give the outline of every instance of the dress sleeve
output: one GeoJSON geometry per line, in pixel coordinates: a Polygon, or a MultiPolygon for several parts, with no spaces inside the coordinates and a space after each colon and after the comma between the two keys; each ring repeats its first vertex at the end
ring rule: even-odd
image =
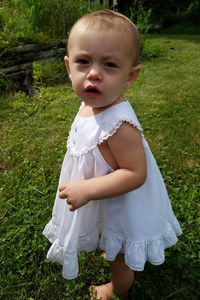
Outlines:
{"type": "Polygon", "coordinates": [[[143,130],[133,109],[128,101],[126,101],[120,106],[113,106],[111,110],[105,111],[105,113],[101,122],[101,125],[102,129],[99,137],[98,144],[102,143],[103,141],[107,139],[115,133],[119,128],[122,124],[124,122],[126,122],[130,124],[137,129],[140,133],[143,138],[143,130]]]}

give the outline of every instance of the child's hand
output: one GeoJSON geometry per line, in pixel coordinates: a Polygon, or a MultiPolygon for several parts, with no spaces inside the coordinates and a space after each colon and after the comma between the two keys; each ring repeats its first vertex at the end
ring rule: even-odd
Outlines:
{"type": "Polygon", "coordinates": [[[66,183],[62,184],[59,188],[59,197],[66,200],[69,206],[69,210],[71,211],[75,211],[78,208],[88,203],[90,199],[86,188],[84,184],[84,181],[79,181],[81,182],[76,182],[66,183]]]}

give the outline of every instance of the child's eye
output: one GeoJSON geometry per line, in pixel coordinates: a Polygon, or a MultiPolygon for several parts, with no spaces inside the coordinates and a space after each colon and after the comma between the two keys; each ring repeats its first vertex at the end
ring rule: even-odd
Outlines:
{"type": "Polygon", "coordinates": [[[87,59],[77,59],[77,61],[76,62],[81,65],[85,65],[90,63],[89,62],[87,59]]]}
{"type": "Polygon", "coordinates": [[[107,62],[106,64],[105,62],[105,66],[109,68],[117,68],[117,65],[115,63],[111,62],[107,62]]]}

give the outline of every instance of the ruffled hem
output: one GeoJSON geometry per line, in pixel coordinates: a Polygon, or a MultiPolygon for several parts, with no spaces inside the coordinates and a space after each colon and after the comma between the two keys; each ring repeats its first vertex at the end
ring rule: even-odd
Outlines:
{"type": "Polygon", "coordinates": [[[44,229],[42,233],[48,240],[52,243],[56,240],[57,230],[58,227],[55,222],[54,218],[52,218],[49,223],[48,222],[44,229]]]}
{"type": "Polygon", "coordinates": [[[78,267],[78,261],[77,254],[76,252],[72,252],[66,251],[65,250],[64,246],[59,244],[59,240],[58,239],[54,241],[47,254],[47,258],[52,261],[61,264],[63,267],[62,272],[62,276],[66,279],[75,279],[78,275],[79,268],[78,267]]]}
{"type": "Polygon", "coordinates": [[[43,234],[52,244],[48,251],[47,256],[48,259],[54,262],[56,262],[62,265],[62,276],[66,279],[70,280],[71,279],[75,279],[78,275],[79,270],[78,261],[78,252],[83,251],[89,252],[93,251],[97,248],[99,243],[99,239],[97,231],[87,235],[80,237],[76,250],[74,250],[73,244],[69,243],[67,246],[60,243],[59,239],[57,237],[58,227],[55,223],[54,218],[44,227],[43,234]]]}
{"type": "MultiPolygon", "coordinates": [[[[173,246],[177,241],[177,236],[181,235],[182,232],[179,223],[174,215],[174,218],[167,223],[165,232],[162,236],[150,241],[141,241],[137,242],[125,239],[119,233],[104,232],[101,237],[99,246],[106,254],[105,258],[109,261],[114,261],[116,257],[119,253],[124,253],[126,266],[135,271],[143,271],[146,261],[147,261],[154,265],[161,265],[165,260],[164,250],[169,247],[173,246]]],[[[62,265],[63,267],[62,274],[65,279],[75,279],[78,275],[78,260],[77,256],[80,251],[92,252],[98,247],[98,242],[96,234],[88,235],[88,234],[80,238],[77,247],[77,251],[71,251],[60,244],[58,239],[56,237],[56,226],[52,220],[46,225],[43,233],[52,244],[47,254],[47,258],[62,265]]]]}
{"type": "Polygon", "coordinates": [[[177,240],[177,236],[182,234],[181,228],[175,216],[166,226],[166,229],[162,236],[150,241],[141,241],[137,242],[123,239],[119,234],[115,233],[110,233],[106,232],[102,234],[100,241],[100,247],[106,254],[105,258],[109,261],[114,261],[116,257],[119,253],[124,253],[126,265],[131,269],[135,271],[143,271],[146,261],[150,262],[153,265],[158,265],[162,264],[165,260],[164,250],[176,244],[177,240]]]}

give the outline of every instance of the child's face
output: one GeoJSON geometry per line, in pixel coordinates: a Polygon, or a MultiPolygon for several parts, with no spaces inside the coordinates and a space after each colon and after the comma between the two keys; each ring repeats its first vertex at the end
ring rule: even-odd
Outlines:
{"type": "Polygon", "coordinates": [[[77,28],[74,28],[70,39],[69,52],[69,57],[65,57],[65,61],[72,83],[72,85],[76,93],[86,105],[88,105],[94,108],[101,108],[121,102],[123,98],[123,92],[124,88],[132,83],[135,79],[139,71],[139,67],[133,68],[131,54],[129,36],[120,32],[116,32],[109,30],[107,32],[101,31],[96,32],[77,25],[77,28]]]}

